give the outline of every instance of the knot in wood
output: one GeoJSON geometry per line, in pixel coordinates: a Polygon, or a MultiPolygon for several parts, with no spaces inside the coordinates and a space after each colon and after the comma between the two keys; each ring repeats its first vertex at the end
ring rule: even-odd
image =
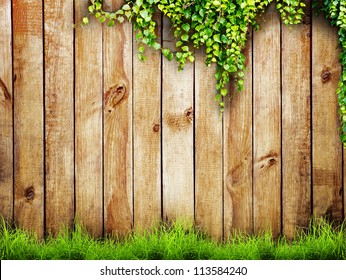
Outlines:
{"type": "Polygon", "coordinates": [[[11,102],[11,96],[4,82],[0,79],[0,92],[2,92],[1,96],[0,96],[2,100],[3,103],[11,102]]]}
{"type": "Polygon", "coordinates": [[[155,132],[159,132],[160,128],[160,125],[159,124],[155,124],[153,127],[153,131],[155,132]]]}
{"type": "Polygon", "coordinates": [[[192,123],[193,121],[194,116],[193,113],[193,108],[191,107],[187,109],[186,108],[185,113],[184,111],[186,117],[188,121],[192,123]]]}
{"type": "Polygon", "coordinates": [[[35,188],[31,186],[27,188],[26,187],[24,194],[25,197],[27,202],[34,200],[35,194],[34,189],[35,188]]]}
{"type": "Polygon", "coordinates": [[[321,78],[323,83],[324,83],[328,82],[331,78],[331,74],[333,73],[331,73],[329,68],[325,69],[324,68],[321,74],[321,78]]]}
{"type": "Polygon", "coordinates": [[[112,108],[114,108],[119,104],[126,99],[127,95],[127,90],[125,85],[123,84],[116,84],[116,85],[109,88],[105,94],[105,100],[106,108],[108,109],[108,113],[112,111],[112,108]]]}

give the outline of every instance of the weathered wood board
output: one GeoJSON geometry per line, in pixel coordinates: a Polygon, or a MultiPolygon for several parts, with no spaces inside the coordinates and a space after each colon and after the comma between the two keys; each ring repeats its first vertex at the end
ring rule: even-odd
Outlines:
{"type": "MultiPolygon", "coordinates": [[[[132,82],[132,26],[128,23],[114,26],[113,28],[103,27],[103,61],[104,99],[104,191],[105,234],[123,234],[128,233],[132,229],[133,221],[132,156],[132,101],[133,97],[132,82]]],[[[120,0],[118,1],[104,1],[104,8],[107,10],[114,10],[120,6],[124,1],[120,0]]]]}
{"type": "MultiPolygon", "coordinates": [[[[82,28],[77,28],[75,32],[75,179],[76,215],[77,221],[82,223],[94,236],[101,236],[103,233],[103,117],[103,99],[102,95],[103,89],[103,83],[102,79],[103,75],[102,34],[102,26],[93,20],[89,25],[82,28]]],[[[81,22],[83,17],[87,14],[87,0],[75,1],[75,16],[76,22],[81,22]]]]}
{"type": "Polygon", "coordinates": [[[13,42],[14,92],[13,98],[14,100],[14,218],[17,224],[22,227],[37,232],[35,233],[42,238],[44,230],[44,118],[44,75],[43,52],[42,2],[34,2],[27,0],[12,0],[13,18],[13,42]]]}
{"type": "Polygon", "coordinates": [[[0,79],[0,215],[9,220],[13,219],[13,107],[12,72],[12,34],[11,11],[11,1],[7,0],[1,0],[0,3],[0,79]]]}
{"type": "MultiPolygon", "coordinates": [[[[194,119],[194,111],[193,66],[191,63],[187,63],[184,70],[180,72],[177,71],[177,64],[173,61],[169,62],[166,58],[163,58],[162,67],[162,157],[163,179],[163,217],[164,221],[171,221],[180,218],[190,222],[194,220],[194,139],[193,135],[194,119]]],[[[173,37],[173,31],[168,19],[164,16],[163,25],[163,47],[174,50],[175,44],[173,37]]]]}
{"type": "Polygon", "coordinates": [[[73,1],[51,0],[46,0],[44,3],[44,44],[45,48],[44,52],[45,56],[45,179],[46,183],[45,190],[45,214],[46,230],[55,233],[59,231],[60,226],[65,225],[72,226],[74,221],[74,74],[74,37],[73,22],[74,18],[73,11],[73,1]]]}
{"type": "Polygon", "coordinates": [[[225,102],[224,123],[224,225],[225,237],[231,234],[235,231],[248,232],[253,232],[253,150],[253,118],[252,113],[253,86],[252,82],[253,78],[252,47],[252,29],[249,33],[248,41],[245,52],[246,58],[246,67],[244,87],[243,91],[238,94],[236,83],[231,85],[231,90],[232,96],[230,101],[226,98],[225,102]]]}
{"type": "Polygon", "coordinates": [[[312,24],[312,108],[312,112],[313,174],[312,186],[313,195],[312,199],[313,211],[313,215],[317,217],[326,217],[330,219],[342,220],[342,146],[340,142],[339,134],[338,130],[340,125],[338,113],[338,107],[336,91],[338,82],[340,78],[341,68],[339,63],[338,40],[337,30],[326,25],[326,21],[322,14],[317,17],[313,17],[312,24]]]}
{"type": "MultiPolygon", "coordinates": [[[[147,58],[146,62],[141,62],[137,56],[138,52],[138,44],[134,39],[133,66],[133,152],[134,162],[133,169],[134,175],[134,224],[136,229],[148,229],[157,224],[161,221],[162,210],[161,201],[161,136],[162,132],[161,119],[161,60],[161,53],[148,48],[145,54],[147,58]]],[[[161,43],[161,34],[162,30],[161,15],[158,11],[154,17],[157,23],[156,32],[158,37],[157,41],[161,43]]]]}
{"type": "Polygon", "coordinates": [[[215,238],[220,238],[223,234],[223,203],[221,203],[223,199],[223,142],[222,119],[220,115],[218,105],[212,96],[216,94],[215,86],[216,84],[214,74],[216,69],[214,66],[206,67],[205,62],[205,50],[202,49],[196,52],[195,71],[195,160],[197,168],[195,171],[195,201],[196,223],[203,231],[208,232],[215,238]]]}
{"type": "Polygon", "coordinates": [[[280,207],[281,201],[281,118],[280,101],[281,97],[280,44],[280,18],[273,4],[268,9],[265,20],[260,21],[261,29],[253,33],[253,62],[254,66],[253,77],[253,144],[254,151],[253,176],[254,206],[254,227],[255,233],[265,230],[271,230],[274,236],[279,235],[281,228],[281,211],[280,207]]]}
{"type": "Polygon", "coordinates": [[[311,72],[310,68],[311,62],[310,56],[311,48],[311,24],[310,4],[308,3],[306,14],[303,24],[294,27],[293,29],[282,24],[282,130],[282,196],[283,232],[286,236],[293,237],[297,229],[304,227],[308,224],[311,216],[311,206],[310,202],[311,196],[311,87],[310,83],[311,77],[311,72]]]}

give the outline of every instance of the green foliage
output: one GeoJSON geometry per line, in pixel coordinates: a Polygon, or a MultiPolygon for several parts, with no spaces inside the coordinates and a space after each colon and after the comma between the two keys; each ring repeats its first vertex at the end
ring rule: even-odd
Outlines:
{"type": "MultiPolygon", "coordinates": [[[[215,75],[217,82],[216,87],[217,91],[216,98],[220,105],[222,112],[224,104],[221,99],[228,94],[227,85],[231,78],[238,84],[238,92],[242,90],[244,83],[245,57],[242,52],[246,44],[249,28],[253,27],[258,28],[256,21],[256,16],[262,13],[273,0],[194,0],[146,0],[126,1],[122,8],[113,12],[109,12],[102,10],[102,0],[92,0],[88,11],[102,22],[107,21],[109,26],[113,26],[116,21],[122,23],[124,18],[133,23],[139,45],[139,51],[138,56],[140,60],[145,60],[145,45],[161,51],[164,56],[171,60],[175,58],[179,65],[179,70],[183,69],[186,61],[194,62],[194,50],[205,46],[206,58],[206,65],[217,63],[217,69],[215,75]],[[166,48],[162,48],[155,33],[155,28],[157,24],[154,19],[155,7],[169,18],[174,29],[174,36],[176,40],[176,50],[171,50],[166,48]]],[[[302,0],[277,0],[277,7],[285,24],[296,24],[300,22],[304,13],[302,9],[305,5],[302,0]]],[[[87,17],[83,22],[88,22],[87,17]]]]}
{"type": "MultiPolygon", "coordinates": [[[[213,63],[217,64],[215,76],[217,81],[215,98],[219,104],[222,112],[224,103],[221,99],[229,94],[227,86],[231,79],[236,83],[239,92],[243,89],[245,73],[245,57],[243,53],[250,28],[259,29],[256,20],[257,16],[263,12],[273,0],[138,0],[126,0],[120,9],[112,12],[104,11],[102,7],[102,0],[90,0],[89,13],[97,18],[101,23],[106,22],[112,27],[116,22],[122,23],[126,19],[133,23],[139,47],[138,56],[140,60],[145,61],[145,45],[160,51],[170,60],[175,59],[178,63],[179,70],[183,69],[187,61],[194,62],[194,50],[205,46],[206,58],[206,65],[213,63]],[[172,24],[176,41],[176,46],[174,50],[162,47],[158,41],[155,29],[157,24],[153,15],[157,9],[169,18],[172,24]]],[[[313,6],[324,13],[331,21],[332,25],[336,25],[339,29],[339,40],[341,48],[340,60],[344,69],[346,69],[346,2],[342,0],[313,0],[313,6]]],[[[276,0],[276,7],[280,14],[284,24],[299,24],[302,20],[304,13],[303,9],[305,5],[303,0],[276,0]]],[[[339,110],[341,122],[341,141],[346,147],[346,70],[344,70],[337,91],[340,108],[339,110]]],[[[86,16],[82,21],[82,25],[88,24],[89,20],[86,16]]]]}
{"type": "Polygon", "coordinates": [[[113,238],[93,239],[82,226],[76,225],[74,231],[65,229],[55,236],[47,236],[45,240],[39,240],[33,235],[17,228],[12,228],[3,221],[0,221],[0,259],[23,260],[33,259],[48,260],[110,260],[114,259],[119,260],[185,260],[189,259],[208,260],[250,260],[273,259],[289,260],[291,259],[302,260],[331,259],[329,260],[346,259],[346,231],[344,225],[336,226],[323,220],[314,220],[306,231],[298,231],[294,239],[289,241],[283,237],[274,240],[270,233],[265,233],[258,235],[235,234],[223,242],[212,241],[208,236],[197,230],[191,225],[176,223],[170,226],[162,225],[154,228],[149,232],[134,232],[126,238],[119,240],[113,238]]]}

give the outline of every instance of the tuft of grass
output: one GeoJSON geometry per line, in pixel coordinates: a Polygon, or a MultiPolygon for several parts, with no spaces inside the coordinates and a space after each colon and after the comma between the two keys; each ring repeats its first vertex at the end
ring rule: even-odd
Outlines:
{"type": "Polygon", "coordinates": [[[346,260],[346,231],[344,225],[336,226],[323,220],[313,220],[306,231],[299,231],[293,240],[287,240],[284,236],[274,240],[270,232],[258,235],[235,234],[225,242],[216,242],[192,226],[187,226],[177,222],[171,226],[161,225],[149,232],[134,232],[130,235],[121,239],[111,238],[93,239],[83,227],[77,224],[73,231],[62,229],[56,237],[48,236],[43,240],[37,239],[34,235],[20,229],[9,226],[3,219],[0,228],[0,256],[2,260],[8,259],[15,260],[101,260],[214,260],[297,260],[317,259],[321,260],[334,259],[346,260]]]}

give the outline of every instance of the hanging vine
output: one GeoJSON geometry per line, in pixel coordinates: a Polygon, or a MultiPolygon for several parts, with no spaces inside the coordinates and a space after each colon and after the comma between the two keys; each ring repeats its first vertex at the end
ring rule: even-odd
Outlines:
{"type": "MultiPolygon", "coordinates": [[[[244,86],[245,57],[243,53],[250,28],[258,29],[257,17],[275,0],[138,0],[126,0],[121,8],[115,11],[104,11],[102,5],[102,0],[91,0],[88,8],[90,15],[95,17],[102,23],[107,23],[109,27],[117,23],[122,23],[126,20],[133,23],[137,41],[139,45],[138,52],[138,58],[142,61],[146,60],[145,51],[146,45],[159,51],[169,60],[175,59],[178,63],[178,67],[181,71],[187,61],[194,62],[194,50],[205,46],[206,58],[206,66],[216,62],[215,78],[216,82],[216,93],[215,98],[219,105],[222,113],[224,105],[222,97],[233,94],[228,92],[227,84],[232,80],[237,83],[237,88],[240,92],[244,86]],[[171,20],[176,40],[176,50],[163,48],[157,40],[155,29],[157,25],[154,19],[156,8],[171,20]]],[[[339,38],[341,49],[341,63],[345,70],[346,63],[346,18],[345,14],[346,8],[346,2],[342,0],[329,0],[323,1],[313,0],[314,7],[325,14],[327,18],[331,18],[331,24],[339,27],[339,38]]],[[[306,7],[303,0],[276,0],[276,7],[285,25],[298,24],[302,21],[304,14],[303,8],[306,7]]],[[[339,112],[341,117],[341,139],[346,147],[346,71],[343,71],[337,92],[340,108],[339,112]]],[[[89,23],[89,18],[84,16],[82,26],[89,23]]]]}

